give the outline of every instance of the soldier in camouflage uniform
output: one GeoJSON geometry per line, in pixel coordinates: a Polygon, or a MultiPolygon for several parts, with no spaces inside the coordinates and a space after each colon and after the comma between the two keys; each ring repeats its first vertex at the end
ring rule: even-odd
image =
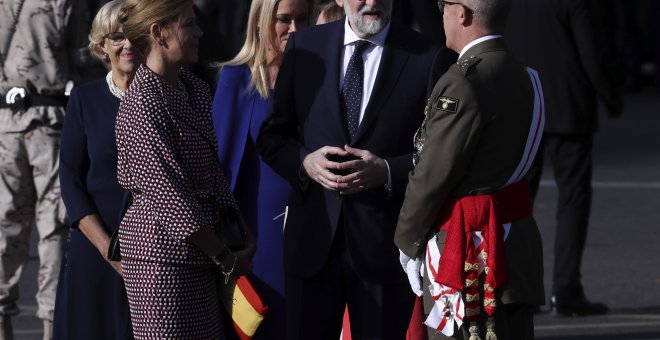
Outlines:
{"type": "MultiPolygon", "coordinates": [[[[58,176],[59,156],[59,141],[66,102],[65,90],[74,66],[84,65],[86,57],[85,51],[71,47],[85,45],[76,43],[75,37],[85,37],[89,26],[88,22],[74,26],[73,20],[85,20],[85,16],[74,13],[73,0],[6,0],[0,3],[0,177],[0,332],[0,340],[13,339],[10,317],[19,313],[17,305],[19,279],[28,254],[32,223],[36,224],[39,234],[38,252],[40,260],[37,299],[38,307],[37,316],[44,320],[44,339],[50,338],[56,289],[65,239],[64,207],[60,200],[60,189],[58,176]],[[77,27],[84,27],[82,34],[77,27]]],[[[83,2],[78,2],[75,6],[84,6],[83,2]]]]}

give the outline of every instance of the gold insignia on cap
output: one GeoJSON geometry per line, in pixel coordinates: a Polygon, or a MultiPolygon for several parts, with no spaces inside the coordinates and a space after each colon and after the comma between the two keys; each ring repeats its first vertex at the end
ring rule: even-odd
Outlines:
{"type": "Polygon", "coordinates": [[[437,109],[448,112],[452,112],[452,113],[457,111],[459,100],[454,98],[447,97],[441,96],[436,100],[435,107],[437,109]]]}

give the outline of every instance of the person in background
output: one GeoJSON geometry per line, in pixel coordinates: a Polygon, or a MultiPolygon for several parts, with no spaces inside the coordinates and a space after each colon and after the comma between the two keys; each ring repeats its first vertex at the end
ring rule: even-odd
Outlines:
{"type": "Polygon", "coordinates": [[[213,123],[218,142],[219,161],[227,168],[225,172],[240,208],[257,237],[257,248],[251,280],[269,308],[269,312],[255,335],[255,339],[285,339],[286,317],[284,295],[283,232],[290,185],[260,158],[255,145],[258,132],[270,106],[270,101],[282,61],[285,47],[290,34],[309,25],[313,7],[312,0],[254,0],[250,9],[246,41],[236,57],[222,65],[212,109],[213,123]]]}
{"type": "MultiPolygon", "coordinates": [[[[226,59],[219,59],[223,62],[228,60],[239,52],[246,37],[247,23],[252,0],[194,0],[194,4],[205,17],[209,25],[215,25],[215,28],[209,28],[210,31],[215,31],[222,39],[222,45],[219,45],[217,41],[212,42],[222,49],[221,53],[221,57],[226,59]]],[[[205,49],[213,49],[214,47],[206,46],[208,47],[200,47],[200,53],[205,49]]],[[[207,32],[204,26],[201,26],[204,32],[207,32]]]]}
{"type": "Polygon", "coordinates": [[[343,0],[333,0],[318,6],[315,17],[316,17],[316,25],[324,24],[342,19],[345,14],[343,8],[343,0]]]}
{"type": "Polygon", "coordinates": [[[592,171],[593,137],[598,125],[598,98],[602,99],[610,117],[617,117],[622,113],[623,103],[616,79],[616,68],[611,65],[609,46],[595,28],[593,2],[588,0],[533,1],[527,0],[513,0],[504,36],[514,56],[539,72],[544,91],[547,121],[538,156],[530,173],[531,192],[536,196],[543,168],[544,154],[549,158],[558,189],[551,302],[551,307],[558,313],[564,315],[585,315],[606,313],[608,309],[604,303],[590,301],[586,296],[581,279],[581,265],[587,237],[592,196],[592,171]]]}
{"type": "Polygon", "coordinates": [[[77,37],[86,36],[90,26],[88,16],[78,14],[86,12],[85,2],[57,1],[8,0],[0,2],[0,174],[0,294],[0,340],[14,339],[11,318],[20,312],[17,304],[20,277],[29,252],[30,236],[34,223],[39,234],[38,250],[40,263],[37,284],[37,317],[43,320],[44,339],[51,339],[53,312],[57,285],[66,234],[65,211],[60,199],[60,185],[58,177],[60,137],[67,99],[66,94],[76,68],[85,66],[90,58],[84,42],[77,37]]]}
{"type": "Polygon", "coordinates": [[[54,320],[54,339],[69,340],[103,339],[118,340],[132,338],[127,298],[123,281],[121,262],[107,260],[110,236],[118,227],[119,218],[125,193],[117,181],[117,151],[114,127],[120,102],[128,88],[141,62],[140,55],[123,33],[119,20],[119,12],[124,0],[115,0],[104,4],[94,18],[89,36],[89,48],[93,56],[103,62],[109,71],[105,77],[73,88],[68,104],[61,141],[60,164],[60,176],[62,197],[67,209],[68,221],[71,228],[58,286],[54,320]]]}
{"type": "Polygon", "coordinates": [[[120,14],[124,35],[144,57],[145,63],[139,67],[131,85],[121,102],[116,125],[116,134],[118,155],[117,172],[120,185],[131,192],[133,200],[119,226],[121,261],[128,298],[133,332],[136,339],[224,339],[222,322],[217,285],[226,284],[229,278],[247,274],[251,268],[255,246],[252,234],[240,216],[228,183],[217,161],[217,143],[212,126],[210,90],[206,84],[183,67],[198,61],[199,38],[203,34],[197,25],[192,0],[126,0],[120,14]],[[246,239],[245,249],[232,249],[220,239],[224,228],[232,228],[229,219],[235,219],[246,239]]]}

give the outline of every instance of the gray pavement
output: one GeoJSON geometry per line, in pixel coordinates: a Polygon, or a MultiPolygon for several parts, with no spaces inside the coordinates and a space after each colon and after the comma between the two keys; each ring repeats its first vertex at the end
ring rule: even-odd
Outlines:
{"type": "MultiPolygon", "coordinates": [[[[596,339],[660,339],[660,268],[658,252],[660,243],[660,94],[649,89],[641,93],[626,95],[626,110],[621,118],[614,120],[603,117],[600,130],[595,139],[594,199],[588,240],[582,269],[585,291],[590,299],[607,303],[611,310],[606,316],[573,318],[557,317],[546,312],[539,314],[535,317],[537,339],[587,340],[596,339]]],[[[36,271],[38,264],[35,241],[33,243],[31,254],[21,282],[21,297],[19,302],[22,312],[14,321],[16,340],[41,340],[41,322],[35,316],[36,271]]],[[[535,208],[535,215],[541,229],[544,243],[546,293],[551,288],[554,236],[554,219],[557,191],[550,169],[546,168],[535,208]]]]}

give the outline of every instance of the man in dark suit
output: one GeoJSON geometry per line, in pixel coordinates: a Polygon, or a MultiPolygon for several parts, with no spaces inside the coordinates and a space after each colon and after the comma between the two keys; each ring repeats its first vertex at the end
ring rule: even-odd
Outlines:
{"type": "Polygon", "coordinates": [[[479,333],[482,339],[491,339],[495,332],[498,339],[534,339],[533,316],[534,306],[544,303],[542,245],[538,228],[531,214],[532,206],[528,183],[523,179],[534,158],[543,129],[543,96],[536,72],[526,68],[513,58],[501,36],[508,7],[506,0],[464,0],[460,2],[441,2],[447,47],[460,54],[458,61],[438,81],[427,104],[426,117],[415,138],[416,165],[410,176],[395,235],[395,242],[402,252],[401,263],[408,274],[413,291],[424,293],[429,317],[425,323],[432,327],[429,333],[430,338],[444,338],[471,339],[479,333]],[[422,260],[426,262],[424,282],[418,277],[422,260]],[[458,317],[464,309],[464,318],[458,317]],[[486,316],[490,319],[486,328],[486,316]]]}
{"type": "Polygon", "coordinates": [[[551,161],[556,182],[559,190],[554,253],[553,283],[551,303],[558,313],[568,315],[600,314],[607,312],[607,306],[601,303],[590,302],[585,296],[581,282],[580,267],[586,240],[591,201],[592,154],[593,134],[597,129],[597,96],[602,98],[611,117],[619,116],[622,109],[622,101],[614,80],[614,68],[608,64],[608,50],[594,28],[593,10],[588,0],[568,0],[546,1],[513,0],[505,35],[514,55],[524,63],[538,70],[543,86],[547,111],[547,121],[540,152],[534,169],[530,172],[533,190],[535,194],[541,176],[543,149],[551,161]]]}
{"type": "Polygon", "coordinates": [[[412,162],[412,137],[422,118],[428,79],[437,49],[415,32],[390,22],[392,0],[344,0],[347,19],[297,32],[290,37],[274,91],[272,112],[263,123],[257,143],[263,160],[292,184],[284,239],[288,333],[289,339],[337,339],[340,333],[344,306],[348,305],[353,337],[363,339],[404,339],[414,300],[398,262],[398,252],[392,241],[397,217],[412,162]]]}

